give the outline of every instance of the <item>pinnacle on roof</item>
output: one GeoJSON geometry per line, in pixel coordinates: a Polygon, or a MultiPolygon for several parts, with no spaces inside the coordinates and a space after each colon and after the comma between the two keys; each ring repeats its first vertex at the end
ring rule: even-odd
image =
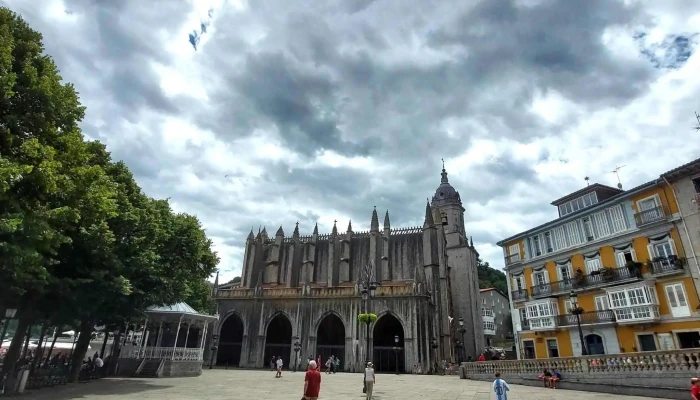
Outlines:
{"type": "Polygon", "coordinates": [[[263,226],[263,228],[261,234],[266,237],[268,236],[268,234],[266,230],[266,226],[263,226]]]}
{"type": "Polygon", "coordinates": [[[427,227],[432,226],[435,224],[434,223],[431,206],[429,200],[428,200],[426,204],[425,218],[424,223],[424,228],[427,227]]]}
{"type": "Polygon", "coordinates": [[[349,220],[348,229],[347,227],[347,232],[352,232],[352,229],[351,220],[349,220]]]}
{"type": "Polygon", "coordinates": [[[253,227],[251,227],[251,230],[247,238],[249,240],[253,240],[254,238],[253,227]]]}
{"type": "Polygon", "coordinates": [[[444,159],[441,161],[443,162],[442,166],[441,179],[441,183],[449,183],[448,180],[447,174],[444,163],[444,159]]]}
{"type": "Polygon", "coordinates": [[[337,225],[337,220],[334,220],[334,224],[332,230],[332,235],[337,235],[337,228],[336,223],[337,225]]]}
{"type": "Polygon", "coordinates": [[[316,222],[313,232],[314,235],[318,235],[318,225],[316,222]]]}
{"type": "Polygon", "coordinates": [[[371,227],[370,231],[378,231],[379,225],[378,221],[378,217],[376,209],[376,205],[372,213],[371,222],[371,227]]]}
{"type": "Polygon", "coordinates": [[[390,224],[389,213],[387,209],[384,220],[384,228],[390,228],[390,224]]]}
{"type": "Polygon", "coordinates": [[[281,225],[276,233],[276,236],[284,236],[284,232],[282,227],[281,225]]]}
{"type": "Polygon", "coordinates": [[[299,227],[299,223],[297,220],[293,234],[294,237],[298,237],[299,235],[299,230],[298,225],[299,227]]]}

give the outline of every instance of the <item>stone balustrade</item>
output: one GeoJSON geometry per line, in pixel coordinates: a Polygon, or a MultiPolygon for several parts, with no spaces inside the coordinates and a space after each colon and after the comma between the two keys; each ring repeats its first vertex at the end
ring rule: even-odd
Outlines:
{"type": "Polygon", "coordinates": [[[352,287],[324,287],[312,288],[310,293],[311,297],[318,297],[322,298],[333,297],[353,297],[358,295],[358,294],[354,286],[352,287]]]}
{"type": "MultiPolygon", "coordinates": [[[[216,291],[216,298],[221,299],[240,299],[265,297],[266,298],[290,298],[301,297],[324,298],[351,297],[359,297],[360,293],[355,286],[333,287],[322,287],[302,286],[300,287],[286,287],[264,288],[251,289],[245,288],[222,289],[216,291]]],[[[409,296],[419,294],[417,288],[412,284],[384,286],[377,287],[377,296],[409,296]]]]}
{"type": "Polygon", "coordinates": [[[685,398],[690,386],[690,378],[700,375],[700,349],[630,353],[562,358],[495,361],[462,363],[460,369],[461,379],[493,380],[496,372],[509,382],[530,385],[543,385],[537,378],[546,369],[550,370],[555,369],[563,375],[562,383],[580,385],[582,390],[635,395],[647,391],[653,391],[657,395],[647,394],[652,397],[685,398]]]}

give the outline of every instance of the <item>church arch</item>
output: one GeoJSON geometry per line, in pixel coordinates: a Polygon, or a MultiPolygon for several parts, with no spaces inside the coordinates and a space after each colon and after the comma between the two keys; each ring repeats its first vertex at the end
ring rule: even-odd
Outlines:
{"type": "Polygon", "coordinates": [[[264,366],[268,364],[273,356],[282,358],[286,369],[290,364],[290,360],[292,341],[292,325],[289,318],[285,314],[280,312],[273,316],[267,325],[266,330],[266,337],[264,357],[264,366]]]}
{"type": "Polygon", "coordinates": [[[373,330],[373,362],[375,366],[375,370],[379,372],[393,372],[397,371],[397,366],[399,371],[405,371],[405,333],[403,325],[397,316],[388,312],[383,315],[375,322],[373,330]],[[398,343],[394,340],[398,337],[398,343]]]}
{"type": "Polygon", "coordinates": [[[324,367],[331,354],[340,360],[339,370],[343,369],[345,353],[345,325],[340,317],[334,311],[326,314],[319,322],[316,333],[317,337],[317,350],[316,354],[320,356],[324,367]]]}
{"type": "Polygon", "coordinates": [[[242,317],[236,312],[230,312],[223,322],[219,331],[219,338],[216,365],[220,365],[239,366],[243,340],[245,332],[245,327],[242,317]]]}

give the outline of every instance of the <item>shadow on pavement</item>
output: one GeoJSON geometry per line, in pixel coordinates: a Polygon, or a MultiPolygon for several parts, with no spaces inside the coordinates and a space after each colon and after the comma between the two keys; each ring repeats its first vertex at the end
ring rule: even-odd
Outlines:
{"type": "Polygon", "coordinates": [[[78,399],[103,395],[128,395],[148,391],[165,389],[173,386],[166,384],[167,380],[136,379],[128,378],[104,378],[84,383],[77,383],[43,388],[38,390],[26,391],[23,397],[35,400],[67,400],[78,399]]]}

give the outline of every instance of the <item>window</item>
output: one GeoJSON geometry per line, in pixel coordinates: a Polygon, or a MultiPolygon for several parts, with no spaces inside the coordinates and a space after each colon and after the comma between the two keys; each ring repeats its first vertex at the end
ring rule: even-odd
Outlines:
{"type": "Polygon", "coordinates": [[[527,312],[526,308],[522,308],[518,309],[520,315],[520,319],[521,323],[526,322],[528,318],[527,317],[527,312]]]}
{"type": "Polygon", "coordinates": [[[689,317],[691,314],[684,288],[682,283],[677,283],[675,284],[667,285],[664,287],[666,294],[670,310],[673,317],[689,317]]]}
{"type": "Polygon", "coordinates": [[[565,230],[564,226],[561,226],[554,229],[554,234],[556,246],[556,249],[559,250],[567,248],[567,246],[565,230]]]}
{"type": "Polygon", "coordinates": [[[609,310],[609,306],[608,297],[606,296],[596,296],[594,299],[596,311],[600,311],[609,310]]]}
{"type": "Polygon", "coordinates": [[[554,301],[536,303],[527,305],[527,316],[530,328],[533,329],[538,329],[555,328],[555,318],[558,313],[558,307],[554,301]]]}
{"type": "Polygon", "coordinates": [[[573,246],[577,245],[581,243],[580,233],[578,227],[577,221],[572,221],[574,222],[567,223],[565,226],[567,234],[569,246],[573,246]]]}
{"type": "Polygon", "coordinates": [[[638,334],[637,337],[639,345],[639,351],[657,351],[656,341],[654,335],[655,334],[638,334]]]}
{"type": "Polygon", "coordinates": [[[654,244],[654,255],[657,257],[662,257],[667,258],[670,256],[674,255],[674,251],[673,250],[670,241],[654,244]]]}
{"type": "Polygon", "coordinates": [[[629,249],[624,251],[616,252],[616,259],[617,265],[618,267],[622,267],[626,265],[630,262],[636,261],[636,253],[634,249],[630,247],[629,249]]]}
{"type": "Polygon", "coordinates": [[[535,345],[533,340],[523,340],[523,348],[524,358],[527,359],[535,359],[536,357],[535,345]]]}
{"type": "Polygon", "coordinates": [[[542,286],[546,284],[547,282],[546,276],[546,272],[544,270],[542,271],[534,272],[533,275],[533,286],[542,286]]]}
{"type": "Polygon", "coordinates": [[[516,288],[517,291],[521,291],[525,289],[524,276],[521,275],[517,277],[513,277],[516,288]]]}
{"type": "Polygon", "coordinates": [[[641,286],[608,292],[610,308],[614,311],[618,321],[628,321],[650,319],[655,319],[659,317],[658,310],[658,302],[654,288],[647,286],[641,286]]]}
{"type": "Polygon", "coordinates": [[[533,246],[534,248],[535,256],[539,256],[542,254],[540,244],[540,240],[539,236],[534,236],[532,239],[533,246]]]}
{"type": "Polygon", "coordinates": [[[546,248],[546,252],[549,253],[553,251],[553,246],[551,237],[550,232],[545,232],[544,235],[545,244],[546,248]]]}
{"type": "Polygon", "coordinates": [[[510,257],[511,262],[520,260],[520,245],[518,244],[514,244],[510,246],[509,245],[508,255],[512,257],[510,257]]]}
{"type": "Polygon", "coordinates": [[[580,210],[590,206],[597,203],[597,196],[595,192],[591,192],[583,196],[576,198],[559,206],[560,217],[580,210]]]}
{"type": "Polygon", "coordinates": [[[584,217],[582,221],[583,223],[584,236],[587,241],[592,241],[595,239],[593,225],[590,217],[584,217]]]}
{"type": "MultiPolygon", "coordinates": [[[[493,331],[495,334],[495,325],[493,321],[485,321],[484,320],[483,325],[484,330],[493,331]]],[[[491,334],[493,334],[492,332],[491,334]]]]}
{"type": "Polygon", "coordinates": [[[569,300],[565,300],[564,303],[564,314],[571,314],[572,309],[573,311],[573,306],[571,301],[569,300]]]}
{"type": "Polygon", "coordinates": [[[700,194],[700,177],[692,179],[692,180],[695,190],[696,193],[700,194]]]}
{"type": "Polygon", "coordinates": [[[625,219],[621,205],[617,205],[612,207],[607,210],[610,216],[612,223],[612,233],[618,233],[626,230],[626,224],[625,219]]]}
{"type": "Polygon", "coordinates": [[[587,274],[590,274],[595,271],[599,271],[601,268],[601,264],[600,259],[596,258],[592,259],[589,259],[585,261],[587,274]]]}
{"type": "Polygon", "coordinates": [[[547,342],[547,346],[548,354],[549,358],[555,358],[559,357],[558,347],[556,339],[547,339],[546,344],[547,342]]]}
{"type": "Polygon", "coordinates": [[[559,279],[567,282],[571,280],[571,267],[569,263],[566,264],[557,266],[559,274],[559,279]]]}
{"type": "Polygon", "coordinates": [[[597,213],[593,214],[593,218],[595,225],[597,229],[597,233],[599,238],[605,237],[610,235],[610,230],[605,210],[597,213]]]}

